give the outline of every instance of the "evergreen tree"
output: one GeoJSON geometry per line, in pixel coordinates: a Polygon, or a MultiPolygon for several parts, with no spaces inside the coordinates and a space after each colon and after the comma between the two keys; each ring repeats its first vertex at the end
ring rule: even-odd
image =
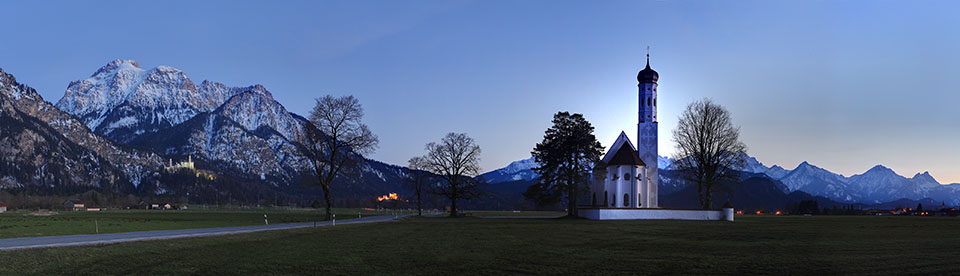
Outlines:
{"type": "Polygon", "coordinates": [[[544,205],[558,203],[565,195],[567,206],[568,216],[576,216],[577,198],[588,192],[588,182],[592,166],[599,161],[604,148],[600,144],[593,133],[594,127],[580,114],[565,112],[559,112],[554,115],[553,126],[546,130],[543,141],[537,144],[532,154],[539,167],[533,169],[541,175],[538,183],[530,186],[524,194],[526,198],[534,201],[539,205],[544,205]]]}

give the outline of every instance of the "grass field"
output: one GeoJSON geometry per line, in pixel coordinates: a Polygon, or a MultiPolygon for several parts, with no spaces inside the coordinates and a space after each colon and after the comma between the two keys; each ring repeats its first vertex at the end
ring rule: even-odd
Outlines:
{"type": "MultiPolygon", "coordinates": [[[[467,210],[463,212],[468,216],[481,217],[557,217],[564,216],[567,214],[564,212],[546,211],[501,211],[479,210],[467,210]]],[[[448,216],[450,212],[442,212],[433,214],[433,216],[448,216]]]]}
{"type": "MultiPolygon", "coordinates": [[[[0,214],[0,238],[30,237],[39,236],[85,234],[95,234],[98,227],[100,233],[110,233],[140,231],[256,225],[264,224],[264,213],[271,224],[318,221],[324,217],[324,209],[290,208],[228,208],[203,209],[199,208],[184,210],[113,210],[94,212],[76,211],[60,211],[50,215],[35,215],[37,212],[27,211],[11,212],[0,214]]],[[[357,218],[358,211],[364,216],[391,214],[390,212],[355,209],[333,209],[339,220],[357,218]]]]}
{"type": "Polygon", "coordinates": [[[905,275],[947,275],[960,273],[959,218],[909,217],[811,217],[739,216],[736,222],[692,221],[592,221],[573,219],[408,218],[398,222],[274,231],[235,235],[80,247],[36,249],[0,252],[0,275],[23,274],[175,274],[226,275],[251,274],[366,275],[370,274],[467,275],[528,274],[567,275],[620,274],[708,274],[905,275]]]}

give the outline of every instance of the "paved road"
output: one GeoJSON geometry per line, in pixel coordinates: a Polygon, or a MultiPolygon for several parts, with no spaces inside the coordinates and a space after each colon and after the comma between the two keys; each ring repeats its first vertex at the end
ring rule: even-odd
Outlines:
{"type": "MultiPolygon", "coordinates": [[[[0,250],[10,250],[45,247],[72,246],[115,243],[135,241],[182,238],[234,234],[273,230],[300,228],[318,226],[329,226],[331,222],[330,221],[318,222],[280,224],[249,226],[171,230],[166,230],[85,235],[74,235],[16,238],[0,239],[0,250]]],[[[403,217],[411,215],[387,215],[337,221],[337,225],[348,224],[391,221],[398,217],[403,217]]]]}

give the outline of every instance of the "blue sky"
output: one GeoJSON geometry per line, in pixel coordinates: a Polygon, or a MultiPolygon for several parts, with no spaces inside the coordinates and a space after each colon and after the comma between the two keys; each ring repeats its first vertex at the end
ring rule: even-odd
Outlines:
{"type": "Polygon", "coordinates": [[[197,82],[208,79],[236,86],[262,83],[291,111],[305,115],[314,98],[324,95],[356,95],[367,110],[365,120],[380,137],[380,147],[371,158],[402,165],[409,157],[423,153],[423,144],[440,139],[446,132],[465,132],[477,139],[483,150],[481,167],[487,171],[527,157],[558,110],[582,113],[595,125],[599,139],[607,147],[623,129],[633,138],[636,131],[636,73],[642,66],[647,45],[652,47],[652,67],[660,73],[660,150],[665,156],[674,152],[670,134],[684,105],[698,98],[709,97],[730,109],[751,154],[768,165],[777,164],[790,169],[804,160],[845,175],[859,174],[880,163],[905,176],[928,170],[942,183],[960,182],[960,85],[956,80],[960,73],[960,4],[955,1],[302,1],[96,1],[21,1],[3,4],[4,39],[0,44],[0,67],[38,90],[48,101],[57,102],[70,81],[85,78],[114,58],[135,59],[144,67],[167,65],[181,69],[197,82]]]}

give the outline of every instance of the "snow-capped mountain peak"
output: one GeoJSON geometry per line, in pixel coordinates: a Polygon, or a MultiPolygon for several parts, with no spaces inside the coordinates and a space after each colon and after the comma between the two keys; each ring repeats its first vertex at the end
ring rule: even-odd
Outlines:
{"type": "Polygon", "coordinates": [[[525,170],[529,170],[538,167],[538,165],[535,161],[534,156],[529,158],[512,162],[507,166],[503,168],[503,172],[510,174],[519,172],[525,170]]]}
{"type": "Polygon", "coordinates": [[[744,166],[741,171],[744,171],[754,173],[764,173],[770,169],[764,165],[759,161],[755,158],[745,154],[744,154],[744,166]]]}
{"type": "Polygon", "coordinates": [[[675,160],[672,158],[665,156],[659,156],[658,154],[658,163],[657,165],[658,169],[667,169],[671,166],[672,166],[675,160]]]}
{"type": "Polygon", "coordinates": [[[109,62],[104,66],[99,69],[93,74],[92,73],[91,78],[95,78],[99,75],[105,75],[117,70],[142,70],[138,62],[134,60],[128,60],[116,59],[109,62]]]}
{"type": "Polygon", "coordinates": [[[492,183],[515,181],[521,181],[519,180],[528,181],[536,178],[540,176],[532,169],[539,166],[535,161],[534,157],[529,158],[512,162],[505,167],[482,174],[482,176],[487,182],[492,183]]]}
{"type": "Polygon", "coordinates": [[[174,67],[162,65],[148,70],[142,69],[137,61],[116,59],[100,68],[89,78],[71,82],[64,95],[57,104],[58,108],[79,118],[91,129],[116,141],[128,142],[145,133],[150,133],[179,124],[201,113],[214,110],[230,97],[236,93],[238,89],[205,80],[199,87],[182,71],[174,67]]]}
{"type": "Polygon", "coordinates": [[[924,171],[923,173],[918,173],[914,175],[911,179],[912,180],[919,185],[930,186],[939,186],[942,184],[934,178],[928,171],[924,171]]]}
{"type": "Polygon", "coordinates": [[[896,173],[891,169],[887,167],[880,164],[878,164],[873,167],[864,173],[864,175],[867,174],[871,174],[896,175],[896,173]]]}
{"type": "Polygon", "coordinates": [[[267,127],[278,132],[287,140],[296,141],[300,139],[305,119],[294,115],[286,110],[285,107],[275,100],[270,92],[260,84],[238,89],[239,92],[230,98],[214,112],[225,116],[235,121],[249,131],[256,131],[262,127],[267,127]]]}

